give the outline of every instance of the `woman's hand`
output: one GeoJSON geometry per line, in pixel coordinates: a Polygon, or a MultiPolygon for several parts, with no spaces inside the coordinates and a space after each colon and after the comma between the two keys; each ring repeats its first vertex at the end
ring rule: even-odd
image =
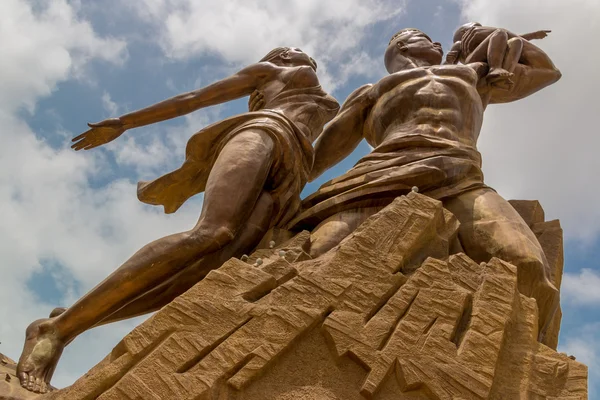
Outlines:
{"type": "Polygon", "coordinates": [[[71,148],[77,151],[82,150],[88,150],[110,142],[119,137],[126,129],[120,118],[112,118],[93,124],[88,122],[88,125],[91,129],[72,139],[73,144],[71,148]]]}

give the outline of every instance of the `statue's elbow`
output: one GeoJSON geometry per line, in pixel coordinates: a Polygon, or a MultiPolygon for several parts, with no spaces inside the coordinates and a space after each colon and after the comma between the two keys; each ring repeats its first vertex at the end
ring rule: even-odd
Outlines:
{"type": "Polygon", "coordinates": [[[562,75],[561,71],[557,69],[555,70],[556,74],[556,80],[557,82],[560,78],[561,80],[562,75]]]}
{"type": "Polygon", "coordinates": [[[555,83],[559,80],[561,79],[562,75],[561,71],[559,69],[555,68],[554,67],[553,74],[553,78],[551,83],[555,83]]]}
{"type": "Polygon", "coordinates": [[[552,85],[561,79],[562,75],[561,71],[556,68],[549,68],[540,73],[538,82],[539,84],[538,88],[536,91],[545,87],[552,85]]]}

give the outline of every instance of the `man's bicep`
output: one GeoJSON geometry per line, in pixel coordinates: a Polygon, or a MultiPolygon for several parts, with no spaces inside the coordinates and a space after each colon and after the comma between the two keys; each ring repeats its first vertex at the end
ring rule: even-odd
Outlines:
{"type": "Polygon", "coordinates": [[[361,107],[365,107],[369,105],[372,96],[373,84],[366,84],[353,91],[347,98],[344,102],[340,110],[340,114],[344,111],[357,106],[361,107]]]}
{"type": "Polygon", "coordinates": [[[355,142],[359,142],[362,138],[362,134],[365,118],[370,108],[369,93],[373,85],[368,84],[361,87],[350,94],[342,106],[338,114],[326,127],[317,142],[317,148],[325,148],[329,151],[337,147],[342,153],[346,149],[353,146],[355,142]]]}
{"type": "Polygon", "coordinates": [[[518,64],[513,71],[514,75],[511,79],[514,81],[514,85],[508,90],[502,90],[494,89],[490,91],[490,103],[493,104],[513,102],[529,96],[559,80],[561,76],[560,72],[557,70],[532,68],[526,65],[518,64]]]}
{"type": "Polygon", "coordinates": [[[345,158],[358,146],[363,137],[364,115],[359,103],[342,110],[326,127],[319,137],[315,146],[315,159],[310,180],[314,180],[325,171],[345,158]]]}

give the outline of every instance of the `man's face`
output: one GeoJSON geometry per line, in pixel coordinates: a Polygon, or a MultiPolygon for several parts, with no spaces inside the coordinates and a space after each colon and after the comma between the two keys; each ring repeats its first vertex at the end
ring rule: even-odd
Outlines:
{"type": "Polygon", "coordinates": [[[296,65],[307,65],[311,67],[316,71],[317,65],[315,61],[304,52],[298,48],[291,48],[287,52],[287,56],[291,64],[296,65]]]}
{"type": "Polygon", "coordinates": [[[431,42],[426,35],[418,31],[408,31],[403,34],[394,40],[394,45],[398,46],[401,55],[407,57],[424,61],[430,65],[436,65],[441,64],[443,56],[443,52],[441,44],[438,42],[431,42]]]}

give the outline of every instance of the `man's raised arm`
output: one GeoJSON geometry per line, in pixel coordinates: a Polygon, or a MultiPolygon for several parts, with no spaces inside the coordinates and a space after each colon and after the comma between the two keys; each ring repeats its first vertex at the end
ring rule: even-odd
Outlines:
{"type": "Polygon", "coordinates": [[[309,181],[313,181],[325,171],[345,158],[354,150],[363,138],[363,128],[367,112],[370,108],[372,104],[371,97],[369,93],[373,85],[369,84],[361,87],[356,90],[347,98],[338,114],[326,127],[318,139],[315,146],[315,158],[309,181]]]}
{"type": "Polygon", "coordinates": [[[513,71],[514,75],[511,79],[515,84],[508,90],[491,89],[490,94],[490,103],[503,103],[510,102],[524,98],[558,81],[561,77],[561,73],[555,66],[547,54],[536,46],[527,41],[523,43],[521,59],[513,71]]]}

